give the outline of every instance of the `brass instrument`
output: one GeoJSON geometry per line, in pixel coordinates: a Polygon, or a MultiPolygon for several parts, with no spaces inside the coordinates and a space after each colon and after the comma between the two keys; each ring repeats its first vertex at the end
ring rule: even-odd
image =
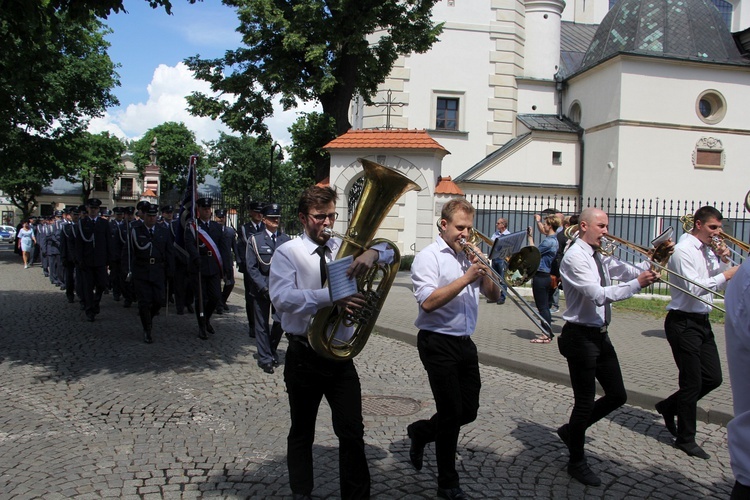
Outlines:
{"type": "Polygon", "coordinates": [[[345,236],[328,229],[329,234],[339,236],[343,241],[336,258],[351,256],[356,257],[370,247],[379,243],[387,243],[394,250],[394,262],[389,265],[376,264],[368,272],[357,279],[357,289],[364,297],[367,304],[350,315],[334,305],[319,310],[312,319],[308,329],[308,341],[317,354],[328,359],[344,361],[353,358],[363,349],[373,329],[400,266],[400,252],[394,243],[386,239],[372,239],[381,223],[397,200],[405,193],[412,190],[419,191],[420,187],[401,173],[366,159],[359,159],[364,168],[364,183],[362,193],[345,236]]]}
{"type": "MultiPolygon", "coordinates": [[[[619,248],[631,255],[635,255],[639,257],[646,257],[650,264],[653,271],[657,272],[662,276],[661,281],[667,285],[680,291],[722,312],[726,310],[711,302],[668,280],[668,276],[674,276],[692,285],[707,291],[720,299],[724,298],[722,294],[667,268],[667,264],[670,256],[668,238],[664,239],[663,234],[652,241],[660,243],[653,249],[647,249],[633,243],[610,234],[601,238],[602,243],[598,251],[604,255],[611,256],[619,248]]],[[[578,231],[578,224],[565,229],[565,236],[570,239],[576,239],[578,231]]],[[[627,264],[640,270],[641,269],[626,261],[622,261],[627,264]]]]}
{"type": "MultiPolygon", "coordinates": [[[[712,238],[711,245],[714,252],[718,251],[721,247],[725,245],[725,241],[728,241],[746,253],[750,253],[750,246],[742,241],[722,231],[721,230],[718,237],[712,238]]],[[[694,226],[694,217],[691,213],[680,217],[679,219],[683,226],[684,233],[690,233],[694,226]]],[[[742,260],[745,258],[742,254],[730,247],[727,247],[731,252],[742,260]]],[[[750,212],[750,193],[748,193],[748,197],[746,197],[746,207],[750,212]]],[[[732,259],[728,258],[730,263],[734,265],[738,265],[738,263],[732,259]]]]}
{"type": "Polygon", "coordinates": [[[507,295],[513,302],[542,332],[546,336],[551,339],[553,336],[551,327],[547,321],[515,290],[514,286],[519,286],[531,279],[537,271],[541,258],[539,250],[533,246],[524,247],[518,252],[510,256],[507,260],[507,269],[503,277],[493,269],[490,261],[482,254],[473,248],[481,240],[490,245],[494,244],[491,239],[472,227],[468,243],[463,241],[463,250],[469,255],[475,256],[490,272],[488,276],[494,284],[500,287],[504,285],[512,294],[507,295]]]}

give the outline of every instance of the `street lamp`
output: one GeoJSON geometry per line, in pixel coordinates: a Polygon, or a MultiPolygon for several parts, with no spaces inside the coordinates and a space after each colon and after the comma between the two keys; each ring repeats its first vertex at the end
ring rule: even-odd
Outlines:
{"type": "Polygon", "coordinates": [[[269,180],[268,201],[269,203],[273,202],[272,188],[273,182],[273,167],[274,153],[277,147],[279,148],[276,158],[278,161],[283,161],[282,146],[277,143],[273,143],[271,149],[270,163],[269,176],[269,180]]]}

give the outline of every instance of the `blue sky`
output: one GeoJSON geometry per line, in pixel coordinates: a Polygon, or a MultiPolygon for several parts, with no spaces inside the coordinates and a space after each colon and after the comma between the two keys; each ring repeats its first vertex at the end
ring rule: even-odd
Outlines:
{"type": "MultiPolygon", "coordinates": [[[[108,131],[123,138],[138,139],[149,129],[166,121],[182,121],[195,132],[199,141],[217,139],[220,130],[231,133],[223,124],[204,118],[191,117],[187,112],[184,97],[195,90],[210,93],[207,83],[194,80],[192,74],[181,61],[196,54],[206,58],[221,57],[226,50],[238,48],[242,37],[235,31],[238,21],[234,9],[223,5],[219,0],[205,0],[192,5],[186,0],[173,0],[172,15],[168,15],[163,8],[151,9],[146,0],[125,0],[125,8],[129,12],[111,15],[105,22],[114,32],[106,37],[111,45],[108,51],[113,61],[121,65],[118,71],[122,85],[113,90],[121,103],[119,107],[109,109],[104,117],[92,120],[91,132],[108,131]]],[[[282,113],[277,105],[277,111],[268,124],[275,139],[284,145],[289,143],[288,128],[296,117],[295,113],[282,113]]]]}

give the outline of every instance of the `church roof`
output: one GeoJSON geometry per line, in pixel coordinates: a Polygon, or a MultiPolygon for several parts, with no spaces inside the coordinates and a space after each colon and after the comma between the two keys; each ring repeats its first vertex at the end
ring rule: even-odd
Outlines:
{"type": "Polygon", "coordinates": [[[565,117],[557,117],[556,115],[538,114],[518,114],[517,119],[532,131],[535,130],[559,132],[577,133],[581,130],[578,126],[565,117]]]}
{"type": "Polygon", "coordinates": [[[449,176],[445,177],[439,177],[438,182],[435,189],[435,194],[452,195],[457,195],[462,196],[465,194],[463,192],[449,176]]]}
{"type": "Polygon", "coordinates": [[[710,0],[619,0],[602,20],[582,62],[581,69],[588,69],[621,53],[734,65],[748,65],[747,61],[743,59],[721,15],[710,0]]]}
{"type": "Polygon", "coordinates": [[[322,149],[423,149],[447,151],[424,130],[373,130],[352,129],[326,144],[322,149]]]}
{"type": "Polygon", "coordinates": [[[561,30],[560,73],[564,78],[576,72],[580,66],[591,42],[596,34],[599,25],[595,24],[582,24],[566,21],[561,21],[561,30]]]}

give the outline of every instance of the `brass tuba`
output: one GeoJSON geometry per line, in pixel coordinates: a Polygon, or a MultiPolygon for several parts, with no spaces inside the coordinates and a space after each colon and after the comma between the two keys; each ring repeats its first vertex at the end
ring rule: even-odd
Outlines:
{"type": "Polygon", "coordinates": [[[412,190],[419,191],[420,187],[401,173],[366,159],[358,159],[363,164],[365,181],[360,199],[345,235],[330,231],[334,235],[339,236],[343,241],[336,258],[339,259],[351,255],[356,257],[373,245],[384,242],[391,246],[394,251],[394,262],[389,265],[378,264],[357,279],[357,290],[365,297],[366,305],[353,316],[345,313],[335,306],[324,307],[315,314],[308,328],[308,341],[317,354],[329,359],[345,361],[354,357],[362,350],[372,331],[400,265],[400,252],[394,243],[386,239],[373,239],[381,223],[397,200],[405,193],[412,190]]]}

